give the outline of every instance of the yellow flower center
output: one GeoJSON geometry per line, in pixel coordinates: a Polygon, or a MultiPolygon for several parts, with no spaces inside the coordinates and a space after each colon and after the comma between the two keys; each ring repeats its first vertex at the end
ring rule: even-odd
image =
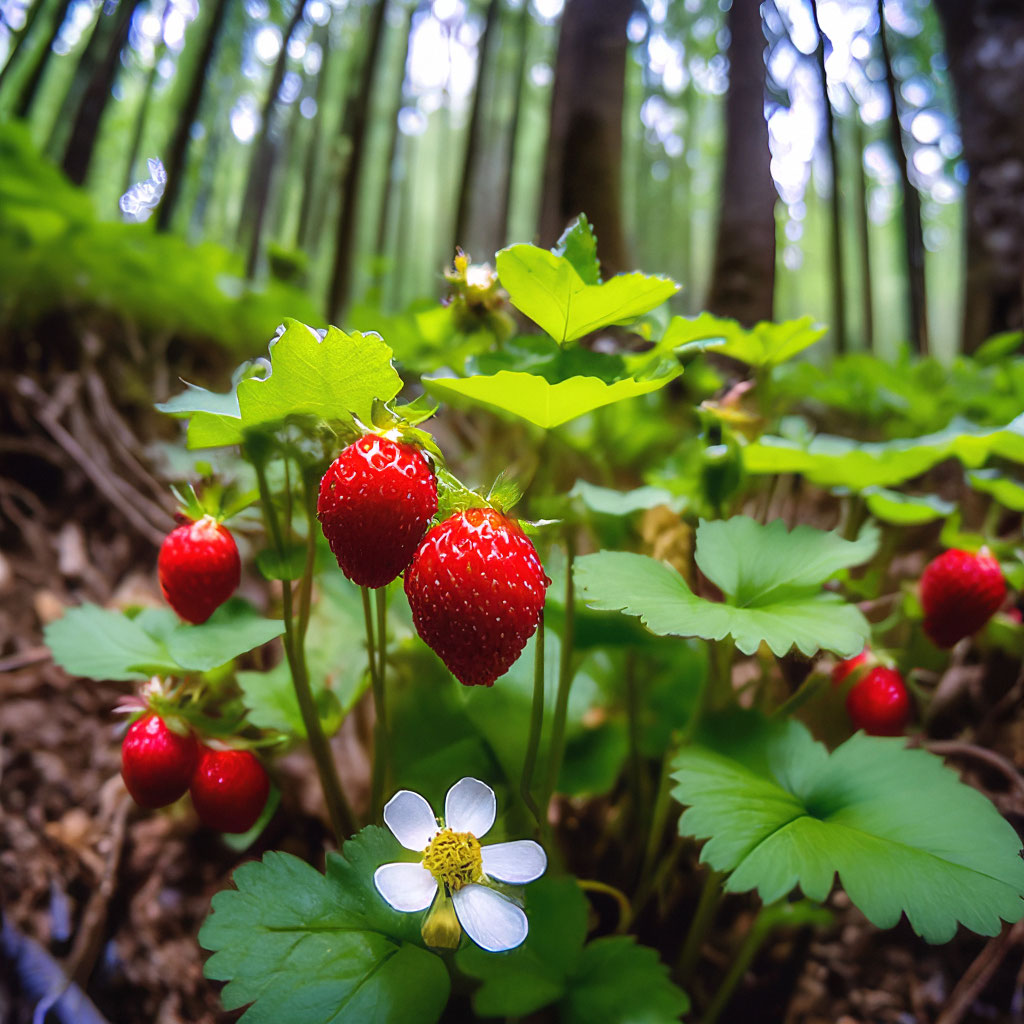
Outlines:
{"type": "Polygon", "coordinates": [[[466,885],[483,879],[481,847],[479,840],[469,832],[455,832],[447,828],[439,831],[429,843],[424,853],[423,866],[430,872],[440,885],[446,886],[449,892],[456,892],[466,885]]]}

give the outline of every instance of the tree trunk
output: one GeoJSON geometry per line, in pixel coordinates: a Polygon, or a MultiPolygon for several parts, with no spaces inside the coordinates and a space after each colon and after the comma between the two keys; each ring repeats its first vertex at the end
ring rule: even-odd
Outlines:
{"type": "Polygon", "coordinates": [[[501,184],[500,214],[498,223],[501,229],[500,245],[508,245],[511,239],[510,219],[511,213],[511,200],[514,177],[514,168],[517,151],[517,139],[522,109],[524,91],[526,87],[527,63],[530,25],[532,21],[527,0],[522,0],[518,22],[517,60],[514,78],[514,94],[512,116],[508,127],[506,169],[501,184]]]}
{"type": "Polygon", "coordinates": [[[734,0],[728,14],[729,42],[729,86],[726,105],[725,152],[715,256],[707,306],[712,312],[737,319],[746,326],[772,318],[776,245],[774,209],[777,196],[771,174],[767,124],[764,114],[765,80],[764,37],[758,0],[734,0]]]}
{"type": "Polygon", "coordinates": [[[241,207],[236,237],[240,245],[248,235],[250,241],[246,275],[251,278],[258,260],[260,240],[273,164],[278,154],[273,136],[278,105],[278,96],[287,67],[289,44],[302,16],[306,0],[295,0],[292,16],[285,30],[281,47],[273,68],[272,76],[261,112],[260,130],[252,148],[246,187],[241,207]]]}
{"type": "Polygon", "coordinates": [[[328,77],[329,58],[331,53],[331,31],[329,21],[318,35],[322,56],[315,89],[316,114],[312,120],[311,132],[306,146],[301,183],[300,205],[294,237],[294,248],[307,250],[309,239],[309,228],[314,195],[319,185],[319,166],[321,161],[322,127],[324,120],[324,102],[328,77]]]}
{"type": "Polygon", "coordinates": [[[171,140],[166,164],[167,180],[164,196],[157,213],[156,229],[162,232],[168,230],[181,195],[184,175],[193,124],[198,115],[207,79],[210,74],[219,36],[225,20],[230,0],[215,0],[215,4],[206,29],[201,51],[192,72],[185,101],[179,114],[174,134],[171,140]]]}
{"type": "Polygon", "coordinates": [[[903,222],[908,281],[908,293],[911,342],[917,353],[926,354],[928,350],[928,336],[925,279],[925,255],[921,217],[920,195],[909,179],[906,152],[904,148],[899,117],[898,92],[886,36],[884,12],[884,0],[876,0],[879,23],[879,35],[890,105],[888,124],[892,151],[899,170],[903,196],[903,222]]]}
{"type": "Polygon", "coordinates": [[[963,150],[969,173],[965,197],[966,283],[962,343],[964,352],[972,352],[993,333],[1024,328],[1024,120],[1020,98],[1024,93],[1024,64],[1019,55],[1024,49],[1024,7],[1017,3],[997,0],[936,0],[935,4],[944,27],[950,71],[959,112],[963,150]]]}
{"type": "Polygon", "coordinates": [[[854,128],[854,148],[856,159],[857,174],[855,186],[858,248],[859,249],[862,319],[862,329],[864,345],[868,351],[874,351],[873,300],[873,292],[871,274],[870,237],[867,203],[867,183],[864,167],[864,155],[865,143],[863,125],[855,107],[852,117],[854,128]]]}
{"type": "Polygon", "coordinates": [[[25,79],[14,107],[14,116],[26,119],[30,114],[50,59],[53,54],[53,48],[65,19],[72,0],[61,0],[51,27],[51,32],[44,48],[39,52],[31,71],[25,79]]]}
{"type": "Polygon", "coordinates": [[[21,29],[13,33],[13,42],[9,49],[6,61],[0,71],[0,89],[6,77],[15,66],[22,48],[31,39],[33,30],[40,14],[46,6],[46,0],[37,0],[27,13],[26,20],[21,29]]]}
{"type": "Polygon", "coordinates": [[[818,17],[817,0],[811,0],[811,11],[818,38],[818,43],[815,51],[819,74],[822,104],[825,115],[825,133],[829,158],[831,185],[830,210],[831,231],[830,237],[832,314],[832,330],[837,354],[844,354],[847,349],[846,317],[845,306],[846,279],[844,266],[841,203],[841,170],[838,155],[835,118],[829,95],[825,59],[825,36],[821,30],[818,17]]]}
{"type": "Polygon", "coordinates": [[[499,0],[489,0],[485,17],[485,25],[478,47],[476,79],[459,186],[453,242],[450,247],[453,253],[457,246],[472,252],[468,236],[473,195],[473,171],[479,165],[482,136],[482,118],[485,94],[495,50],[493,42],[494,29],[499,19],[499,0]]]}
{"type": "Polygon", "coordinates": [[[357,201],[365,165],[367,133],[374,75],[381,53],[387,0],[376,0],[371,16],[368,41],[362,67],[358,92],[347,105],[343,134],[348,126],[349,154],[340,183],[342,202],[338,219],[335,251],[327,298],[328,315],[336,323],[348,304],[355,253],[357,217],[357,201]]]}
{"type": "Polygon", "coordinates": [[[122,192],[126,192],[135,181],[134,169],[141,146],[144,130],[155,86],[159,64],[165,50],[163,39],[168,15],[172,8],[172,2],[166,0],[161,17],[160,40],[154,49],[153,64],[146,76],[142,100],[136,113],[128,156],[126,161],[122,192]]]}
{"type": "Polygon", "coordinates": [[[557,53],[540,220],[540,244],[552,246],[571,219],[584,212],[594,228],[605,278],[630,267],[622,221],[622,127],[627,44],[626,26],[634,7],[633,0],[567,0],[563,14],[557,53]]]}
{"type": "Polygon", "coordinates": [[[111,89],[122,67],[121,53],[127,42],[133,14],[142,0],[121,0],[114,18],[116,19],[105,55],[91,77],[83,95],[73,123],[62,163],[63,169],[71,181],[78,186],[84,184],[91,164],[103,116],[111,97],[111,89]]]}

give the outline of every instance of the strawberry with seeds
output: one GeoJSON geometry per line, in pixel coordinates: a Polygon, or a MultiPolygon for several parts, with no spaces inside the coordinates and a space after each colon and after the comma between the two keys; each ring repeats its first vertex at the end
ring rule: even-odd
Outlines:
{"type": "Polygon", "coordinates": [[[218,750],[205,747],[200,756],[189,789],[197,814],[204,825],[228,833],[244,833],[256,823],[266,804],[270,789],[269,777],[259,760],[249,750],[233,749],[218,750]]]}
{"type": "Polygon", "coordinates": [[[921,602],[925,615],[923,627],[930,639],[940,648],[949,648],[981,628],[1001,606],[1006,596],[1006,586],[999,563],[985,547],[977,554],[957,549],[948,550],[928,564],[922,575],[920,583],[921,602]]]}
{"type": "Polygon", "coordinates": [[[176,801],[188,790],[199,756],[199,744],[190,729],[171,728],[164,719],[154,713],[149,713],[133,723],[126,734],[122,746],[122,776],[126,787],[137,804],[146,809],[154,809],[166,806],[176,801]]]}
{"type": "Polygon", "coordinates": [[[431,529],[422,540],[405,575],[405,589],[418,633],[463,684],[489,686],[515,662],[540,621],[548,580],[534,547],[517,523],[493,508],[473,508],[455,514],[431,529]]]}
{"type": "Polygon", "coordinates": [[[911,703],[909,693],[901,676],[896,670],[883,666],[876,666],[850,688],[846,701],[847,712],[855,729],[862,729],[870,735],[881,736],[900,736],[911,718],[911,703]]]}
{"type": "Polygon", "coordinates": [[[194,624],[202,624],[234,593],[240,582],[241,566],[238,548],[230,532],[212,516],[206,515],[195,521],[189,521],[175,529],[165,538],[158,557],[158,576],[163,596],[181,618],[194,624]]]}

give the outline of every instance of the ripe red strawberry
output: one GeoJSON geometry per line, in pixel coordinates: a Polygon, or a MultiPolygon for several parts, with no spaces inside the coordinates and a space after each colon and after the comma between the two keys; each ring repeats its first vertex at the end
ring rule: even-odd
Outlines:
{"type": "Polygon", "coordinates": [[[872,658],[870,649],[866,647],[859,654],[851,658],[840,661],[833,667],[831,675],[833,686],[839,686],[855,671],[869,662],[872,658]]]}
{"type": "Polygon", "coordinates": [[[875,736],[897,736],[902,734],[910,718],[911,706],[909,694],[900,674],[895,670],[882,666],[877,666],[871,670],[850,689],[846,701],[847,712],[854,727],[875,736]]]}
{"type": "Polygon", "coordinates": [[[180,617],[194,624],[204,623],[232,594],[240,582],[241,565],[237,546],[230,532],[210,515],[196,521],[187,523],[173,530],[165,539],[158,557],[158,575],[163,596],[180,617]]]}
{"type": "Polygon", "coordinates": [[[533,545],[515,522],[491,508],[475,508],[453,515],[427,532],[405,575],[405,588],[417,632],[463,684],[489,686],[513,664],[538,624],[549,583],[533,545]]]}
{"type": "Polygon", "coordinates": [[[408,565],[427,526],[437,510],[437,484],[433,471],[418,447],[370,433],[341,451],[322,479],[318,502],[318,514],[324,534],[344,574],[357,585],[379,588],[394,580],[408,565]]]}
{"type": "Polygon", "coordinates": [[[122,746],[122,776],[129,793],[140,806],[149,809],[163,807],[177,800],[188,790],[199,756],[199,745],[191,731],[181,734],[168,727],[164,720],[153,712],[135,721],[126,733],[122,746]]]}
{"type": "Polygon", "coordinates": [[[238,833],[246,832],[255,824],[266,804],[270,788],[269,778],[261,763],[250,751],[233,749],[219,750],[204,748],[201,754],[191,782],[190,794],[200,820],[205,825],[223,832],[238,833]]]}
{"type": "Polygon", "coordinates": [[[920,596],[925,615],[923,629],[939,648],[948,648],[981,628],[1002,604],[1006,594],[1006,585],[998,562],[985,548],[977,554],[952,548],[936,558],[925,569],[920,580],[920,596]]]}

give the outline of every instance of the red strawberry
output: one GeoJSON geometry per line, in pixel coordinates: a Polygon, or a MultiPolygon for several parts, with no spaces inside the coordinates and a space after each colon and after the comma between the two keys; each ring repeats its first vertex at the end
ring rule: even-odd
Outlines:
{"type": "Polygon", "coordinates": [[[230,532],[208,514],[197,521],[187,523],[172,531],[165,539],[158,557],[158,575],[163,596],[180,617],[194,624],[204,623],[217,608],[232,595],[240,581],[241,565],[237,546],[230,532]]]}
{"type": "Polygon", "coordinates": [[[869,648],[865,647],[863,651],[854,657],[839,662],[833,667],[831,675],[833,686],[839,686],[856,670],[870,661],[872,656],[869,648]]]}
{"type": "Polygon", "coordinates": [[[939,648],[948,648],[980,629],[998,609],[1005,599],[1006,587],[999,564],[985,548],[977,554],[952,548],[936,558],[925,569],[920,580],[920,596],[925,615],[923,629],[939,648]]]}
{"type": "Polygon", "coordinates": [[[232,749],[220,750],[205,748],[201,754],[191,782],[190,794],[200,820],[205,825],[223,832],[238,833],[246,832],[255,824],[266,804],[270,786],[268,775],[259,760],[249,751],[232,749]]]}
{"type": "Polygon", "coordinates": [[[405,588],[417,632],[463,684],[489,686],[513,664],[538,625],[549,580],[545,574],[533,545],[516,523],[492,508],[475,508],[453,515],[427,532],[405,575],[405,588]]]}
{"type": "Polygon", "coordinates": [[[134,722],[126,733],[122,746],[122,776],[129,793],[140,806],[149,809],[163,807],[177,800],[188,790],[199,755],[199,746],[192,732],[181,734],[171,729],[158,715],[150,713],[134,722]]]}
{"type": "Polygon", "coordinates": [[[850,689],[846,701],[847,712],[854,727],[875,736],[897,736],[902,734],[910,718],[911,707],[909,694],[899,672],[881,665],[871,670],[850,689]]]}
{"type": "Polygon", "coordinates": [[[342,450],[322,479],[318,503],[318,514],[324,534],[344,574],[357,585],[379,588],[394,580],[408,565],[427,526],[437,510],[437,488],[435,475],[419,448],[370,433],[342,450]]]}

